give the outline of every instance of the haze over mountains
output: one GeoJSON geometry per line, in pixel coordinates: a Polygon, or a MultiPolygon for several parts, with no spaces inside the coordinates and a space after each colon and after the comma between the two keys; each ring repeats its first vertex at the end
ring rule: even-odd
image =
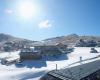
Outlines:
{"type": "Polygon", "coordinates": [[[55,37],[43,40],[40,42],[41,41],[36,41],[32,40],[34,41],[31,40],[20,38],[15,37],[10,35],[1,33],[0,36],[0,51],[6,51],[13,50],[17,50],[21,49],[25,47],[37,45],[43,45],[41,44],[52,45],[58,43],[62,43],[67,45],[71,45],[75,46],[77,44],[82,44],[77,46],[80,46],[85,47],[83,46],[88,47],[89,46],[90,48],[91,45],[84,45],[85,42],[87,44],[88,42],[91,43],[95,43],[95,47],[96,45],[100,45],[100,36],[80,36],[76,34],[72,34],[65,36],[63,36],[55,37]],[[80,42],[81,41],[83,42],[80,42]]]}

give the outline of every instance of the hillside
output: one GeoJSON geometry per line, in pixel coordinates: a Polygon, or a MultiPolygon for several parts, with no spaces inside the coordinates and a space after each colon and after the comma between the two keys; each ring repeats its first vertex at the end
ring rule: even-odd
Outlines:
{"type": "MultiPolygon", "coordinates": [[[[74,46],[80,43],[80,40],[82,40],[87,43],[85,44],[88,44],[88,42],[96,42],[97,46],[100,46],[100,36],[80,36],[76,34],[70,34],[72,35],[58,37],[51,38],[43,40],[45,44],[51,44],[62,43],[67,45],[71,45],[74,46]]],[[[87,47],[89,46],[85,46],[83,43],[83,47],[87,47]]],[[[82,46],[81,44],[80,47],[82,46]]]]}
{"type": "Polygon", "coordinates": [[[12,51],[16,50],[21,49],[24,47],[31,45],[32,42],[33,44],[33,41],[25,39],[14,37],[10,35],[1,33],[0,36],[0,51],[12,51]]]}
{"type": "Polygon", "coordinates": [[[26,39],[14,37],[10,35],[1,33],[0,36],[0,51],[12,51],[21,49],[25,47],[37,45],[45,45],[43,44],[49,45],[53,45],[57,43],[62,43],[69,46],[86,47],[89,47],[100,46],[100,36],[80,36],[76,34],[72,34],[65,36],[61,36],[47,39],[40,41],[34,41],[26,39]]]}

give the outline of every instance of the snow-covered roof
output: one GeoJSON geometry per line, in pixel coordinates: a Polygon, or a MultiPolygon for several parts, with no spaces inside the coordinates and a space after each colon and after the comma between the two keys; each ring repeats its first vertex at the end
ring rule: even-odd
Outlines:
{"type": "Polygon", "coordinates": [[[15,59],[20,59],[20,58],[17,54],[16,56],[12,56],[12,57],[5,58],[5,60],[9,62],[10,61],[17,60],[15,59]]]}
{"type": "Polygon", "coordinates": [[[48,74],[52,75],[59,78],[63,80],[79,80],[86,77],[95,72],[99,70],[100,70],[100,60],[98,60],[88,63],[76,66],[68,68],[57,70],[49,72],[48,74]]]}

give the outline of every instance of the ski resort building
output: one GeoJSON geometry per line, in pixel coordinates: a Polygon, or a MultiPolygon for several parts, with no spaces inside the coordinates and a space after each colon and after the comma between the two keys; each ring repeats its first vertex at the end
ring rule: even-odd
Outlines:
{"type": "Polygon", "coordinates": [[[20,59],[23,60],[31,60],[32,58],[32,60],[36,59],[40,59],[41,57],[41,56],[40,52],[30,48],[23,48],[25,49],[21,50],[20,55],[20,59]]]}
{"type": "Polygon", "coordinates": [[[57,44],[55,44],[49,45],[49,44],[47,45],[43,44],[45,45],[38,45],[34,46],[36,48],[34,49],[40,51],[42,55],[52,55],[64,53],[62,52],[65,51],[67,49],[67,45],[64,45],[60,43],[57,44]]]}
{"type": "Polygon", "coordinates": [[[41,59],[42,57],[53,56],[59,55],[65,53],[67,53],[68,51],[68,53],[74,50],[73,49],[73,48],[68,49],[67,45],[63,45],[62,43],[57,43],[59,44],[49,45],[43,45],[45,44],[41,45],[35,45],[33,49],[29,48],[25,48],[22,50],[21,50],[20,54],[20,58],[23,59],[41,59]]]}

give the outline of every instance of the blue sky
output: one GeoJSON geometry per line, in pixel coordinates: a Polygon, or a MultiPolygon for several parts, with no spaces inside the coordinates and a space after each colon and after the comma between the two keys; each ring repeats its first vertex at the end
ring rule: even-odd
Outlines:
{"type": "Polygon", "coordinates": [[[100,0],[0,0],[0,33],[4,33],[13,35],[14,36],[28,39],[35,40],[41,40],[52,37],[68,35],[69,34],[75,33],[81,35],[100,35],[100,29],[99,31],[100,23],[100,0]],[[27,8],[28,9],[23,10],[23,7],[27,8]],[[28,8],[26,2],[27,3],[29,3],[28,8]]]}

